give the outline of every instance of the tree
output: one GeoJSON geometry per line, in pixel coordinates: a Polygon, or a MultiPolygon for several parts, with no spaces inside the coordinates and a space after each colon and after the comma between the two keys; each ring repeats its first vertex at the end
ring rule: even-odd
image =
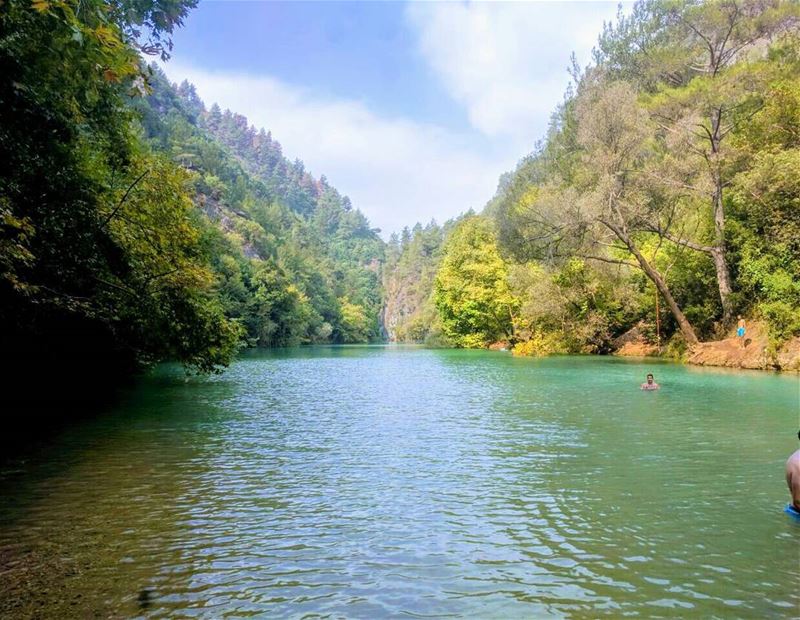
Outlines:
{"type": "Polygon", "coordinates": [[[650,99],[650,112],[661,129],[662,146],[678,165],[661,168],[658,178],[672,189],[696,195],[695,208],[708,214],[710,233],[701,225],[696,236],[673,235],[660,221],[653,229],[665,239],[710,256],[715,266],[719,295],[723,309],[722,326],[729,325],[733,315],[731,296],[733,285],[727,251],[725,202],[724,193],[737,169],[736,153],[728,148],[729,138],[739,125],[746,122],[759,107],[765,82],[763,66],[747,57],[754,52],[760,57],[767,41],[796,29],[800,20],[800,8],[792,3],[758,0],[726,0],[718,2],[646,2],[638,4],[630,18],[621,18],[618,30],[606,29],[597,60],[611,71],[638,80],[647,89],[658,93],[650,99]],[[654,80],[653,69],[658,69],[654,80]]]}
{"type": "Polygon", "coordinates": [[[663,201],[647,182],[642,172],[647,162],[652,139],[652,127],[631,86],[623,82],[606,82],[600,72],[587,75],[575,104],[576,144],[580,151],[580,158],[570,183],[554,176],[538,186],[525,185],[522,191],[509,196],[514,205],[501,211],[506,217],[510,216],[523,239],[530,257],[548,261],[563,260],[576,256],[591,260],[640,268],[654,284],[666,302],[687,342],[692,345],[698,341],[695,331],[678,305],[665,279],[641,249],[639,238],[653,231],[651,223],[664,207],[663,201]]]}
{"type": "Polygon", "coordinates": [[[341,329],[340,327],[342,341],[346,343],[364,343],[368,342],[372,331],[369,319],[363,307],[357,304],[353,304],[346,297],[339,300],[341,307],[341,329]]]}
{"type": "Polygon", "coordinates": [[[194,3],[190,1],[85,2],[45,1],[6,3],[0,11],[0,209],[3,217],[0,265],[0,317],[8,328],[6,358],[15,373],[41,357],[62,365],[66,383],[91,367],[101,380],[161,359],[174,359],[202,372],[212,371],[227,363],[237,348],[239,327],[225,317],[214,292],[215,279],[202,248],[189,195],[189,177],[172,162],[155,156],[138,141],[128,101],[141,95],[147,75],[138,52],[168,55],[171,34],[194,3]]]}
{"type": "Polygon", "coordinates": [[[513,319],[520,302],[512,295],[509,285],[507,265],[500,256],[490,221],[477,215],[462,220],[453,231],[445,246],[445,255],[436,276],[434,288],[435,300],[445,334],[458,346],[465,347],[485,346],[495,341],[513,337],[513,319]]]}

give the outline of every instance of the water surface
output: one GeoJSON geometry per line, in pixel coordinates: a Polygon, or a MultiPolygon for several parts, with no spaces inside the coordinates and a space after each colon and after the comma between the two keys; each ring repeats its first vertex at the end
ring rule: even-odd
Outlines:
{"type": "Polygon", "coordinates": [[[662,363],[593,358],[515,359],[504,353],[430,350],[411,347],[325,347],[250,353],[220,377],[186,380],[179,369],[165,366],[140,382],[113,410],[7,462],[0,471],[0,614],[9,617],[125,616],[414,617],[535,617],[642,616],[794,617],[800,614],[800,525],[781,512],[787,498],[783,462],[797,446],[800,386],[796,376],[700,369],[662,363]],[[644,394],[637,388],[647,370],[654,370],[663,390],[644,394]]]}

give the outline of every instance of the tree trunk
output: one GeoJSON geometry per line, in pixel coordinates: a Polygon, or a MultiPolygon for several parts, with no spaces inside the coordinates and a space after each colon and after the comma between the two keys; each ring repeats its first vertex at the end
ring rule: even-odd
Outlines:
{"type": "Polygon", "coordinates": [[[698,339],[692,326],[679,307],[671,293],[668,286],[659,273],[655,270],[638,250],[638,249],[631,245],[629,247],[646,274],[653,282],[666,302],[678,324],[682,334],[689,345],[693,345],[698,343],[698,339]]]}
{"type": "Polygon", "coordinates": [[[725,220],[722,193],[722,182],[718,175],[715,175],[715,189],[713,197],[713,203],[715,234],[715,246],[712,250],[711,254],[715,267],[720,298],[723,310],[722,322],[724,326],[730,325],[733,313],[729,297],[732,289],[731,284],[730,272],[728,267],[725,249],[725,220]]]}
{"type": "Polygon", "coordinates": [[[709,162],[712,166],[711,171],[714,188],[712,199],[712,204],[715,234],[715,246],[711,252],[715,267],[720,298],[723,310],[722,325],[728,327],[732,318],[732,310],[729,297],[731,291],[730,274],[727,262],[725,247],[725,218],[723,198],[723,183],[720,157],[721,143],[723,136],[722,129],[723,107],[718,107],[711,116],[711,132],[710,136],[711,156],[709,162]]]}
{"type": "Polygon", "coordinates": [[[612,230],[625,245],[637,260],[642,269],[655,285],[667,304],[678,325],[685,340],[691,346],[699,342],[693,327],[679,307],[671,293],[667,284],[658,272],[641,253],[625,231],[610,222],[603,222],[608,228],[612,230]]]}
{"type": "Polygon", "coordinates": [[[731,287],[730,274],[725,256],[724,249],[718,247],[711,253],[716,270],[719,292],[723,310],[723,314],[722,321],[724,326],[728,326],[732,322],[733,316],[733,309],[730,300],[731,287]]]}

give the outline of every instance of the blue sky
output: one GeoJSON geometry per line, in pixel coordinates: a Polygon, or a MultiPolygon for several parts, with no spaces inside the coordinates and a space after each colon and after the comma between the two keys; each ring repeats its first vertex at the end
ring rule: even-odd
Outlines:
{"type": "Polygon", "coordinates": [[[478,210],[493,196],[499,175],[513,167],[545,133],[550,114],[561,99],[569,81],[567,67],[573,50],[585,65],[604,21],[615,19],[617,2],[462,3],[458,2],[261,2],[202,0],[175,36],[175,50],[165,69],[172,81],[191,80],[204,100],[246,115],[254,125],[271,130],[290,158],[300,157],[315,176],[322,174],[387,234],[419,221],[445,220],[471,208],[478,210]]]}

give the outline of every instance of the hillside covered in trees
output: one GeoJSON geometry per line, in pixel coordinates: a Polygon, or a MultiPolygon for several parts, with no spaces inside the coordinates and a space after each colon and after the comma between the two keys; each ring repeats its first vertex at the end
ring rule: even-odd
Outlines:
{"type": "MultiPolygon", "coordinates": [[[[434,252],[421,252],[416,238],[402,245],[401,271],[424,274],[435,266],[437,276],[419,278],[418,307],[404,309],[403,316],[428,316],[435,305],[437,322],[451,345],[482,347],[501,340],[522,354],[610,352],[630,330],[653,345],[666,343],[676,355],[700,341],[723,337],[741,314],[764,322],[768,330],[768,357],[800,332],[800,10],[795,2],[743,0],[700,3],[643,0],[601,33],[591,67],[573,67],[573,85],[553,115],[548,136],[513,171],[502,178],[497,194],[482,214],[461,219],[434,252]]],[[[421,330],[398,331],[397,338],[415,338],[421,330]]]]}
{"type": "Polygon", "coordinates": [[[194,4],[193,0],[107,3],[103,1],[38,0],[6,3],[0,8],[0,231],[0,315],[4,328],[4,368],[7,377],[32,378],[40,368],[52,368],[67,389],[89,377],[98,384],[162,360],[175,360],[204,373],[222,368],[242,346],[366,342],[380,338],[381,278],[384,244],[359,211],[323,178],[314,179],[299,160],[288,161],[275,138],[250,126],[245,118],[214,106],[207,110],[190,84],[171,85],[156,65],[148,66],[141,58],[169,56],[172,35],[194,4]]]}
{"type": "Polygon", "coordinates": [[[132,99],[147,145],[155,152],[164,153],[189,173],[192,199],[208,220],[211,265],[218,278],[218,291],[226,316],[236,320],[245,330],[246,343],[261,346],[283,346],[310,343],[360,343],[380,339],[380,273],[385,245],[360,211],[354,209],[348,198],[329,185],[324,176],[317,180],[308,173],[299,158],[291,162],[283,155],[280,143],[263,129],[257,130],[244,117],[213,105],[208,111],[190,83],[174,86],[155,65],[148,68],[149,95],[132,99]]]}

